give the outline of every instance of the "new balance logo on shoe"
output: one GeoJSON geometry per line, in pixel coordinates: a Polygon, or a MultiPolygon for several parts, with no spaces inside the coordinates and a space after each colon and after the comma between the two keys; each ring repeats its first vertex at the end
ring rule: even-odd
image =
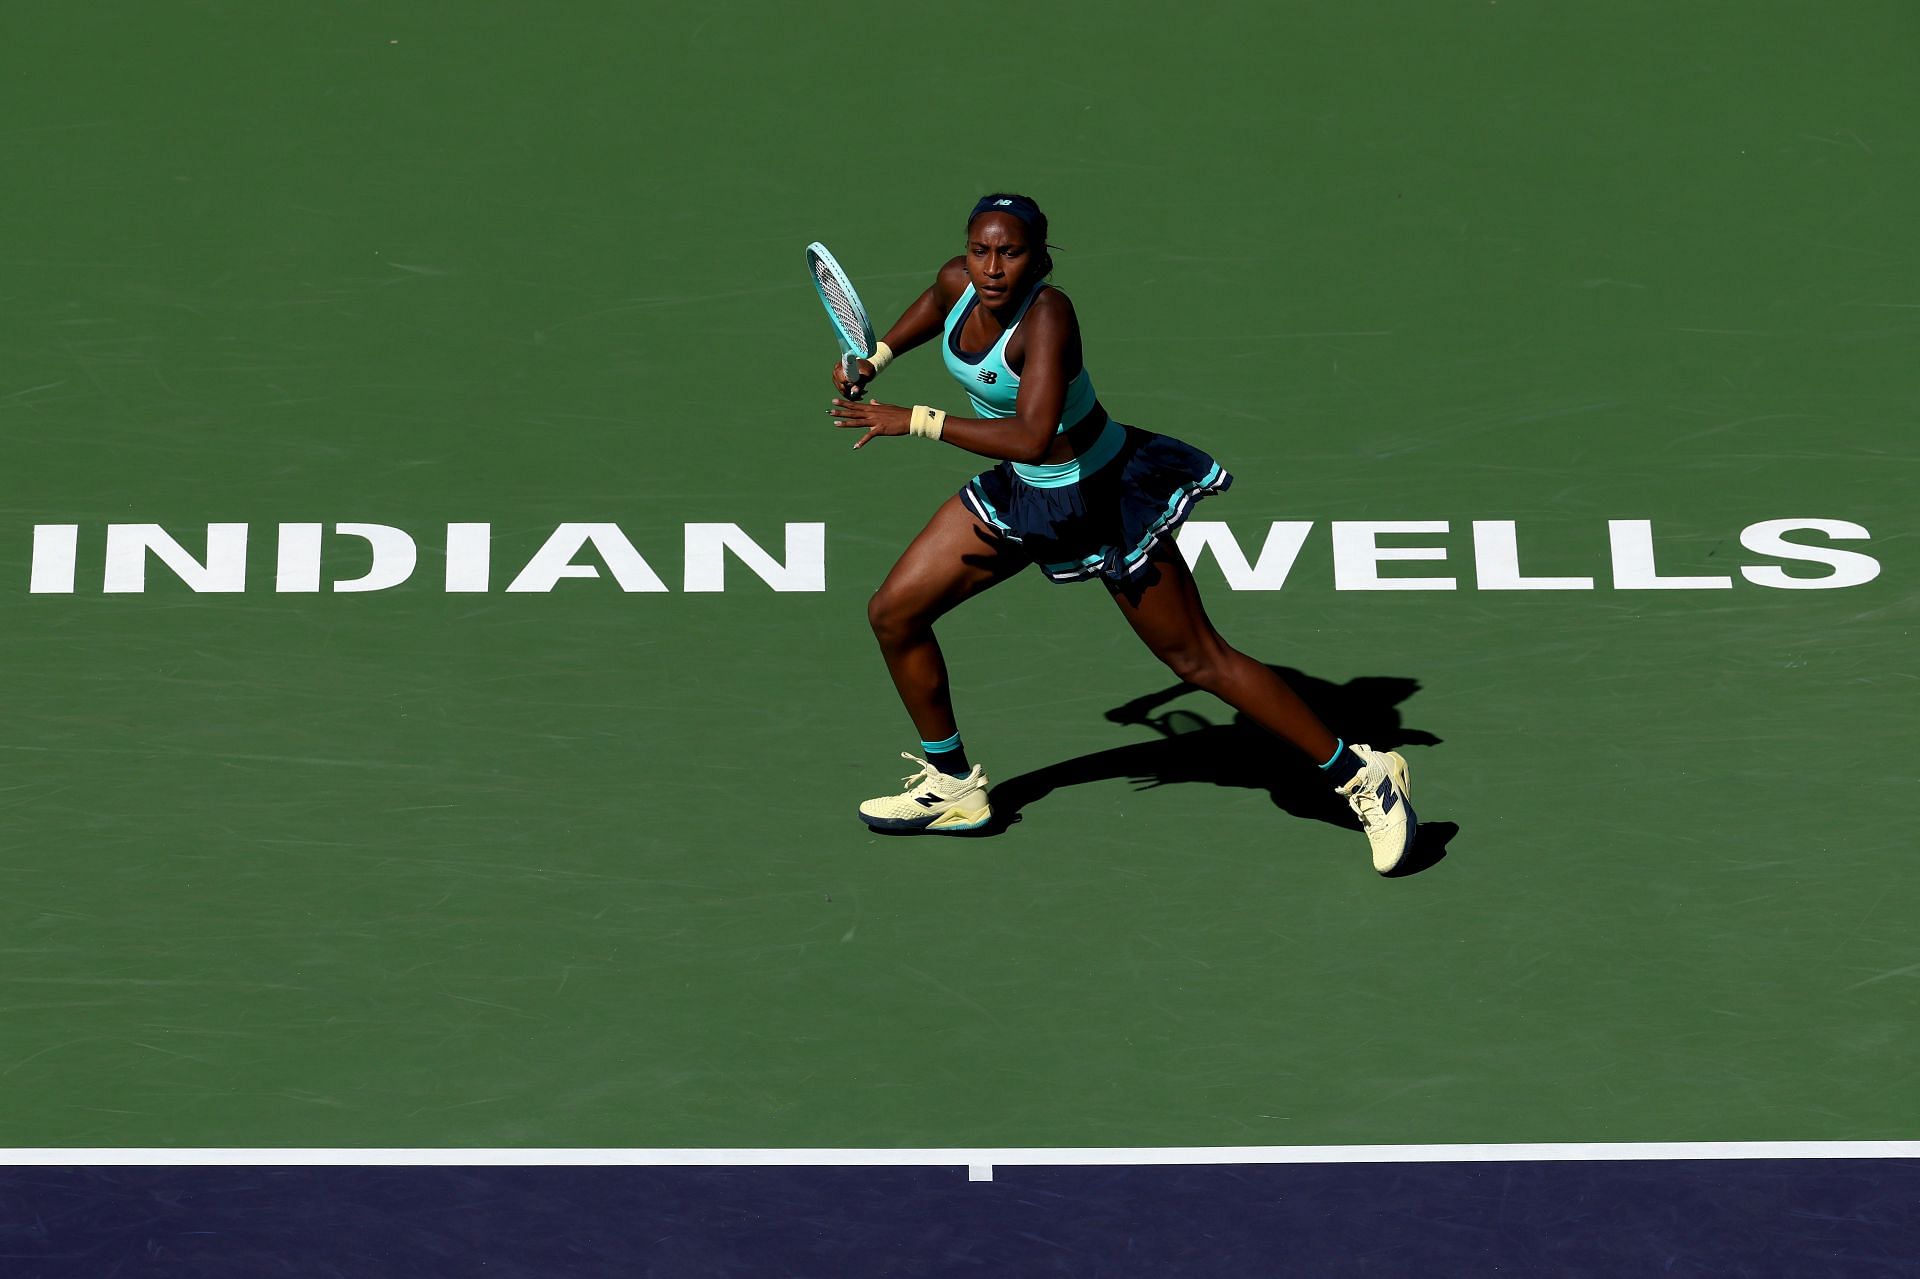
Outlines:
{"type": "Polygon", "coordinates": [[[933,793],[930,793],[915,797],[915,802],[930,808],[946,802],[943,796],[933,793]]]}
{"type": "Polygon", "coordinates": [[[1390,781],[1383,780],[1375,792],[1381,798],[1381,810],[1383,814],[1391,812],[1398,802],[1399,797],[1390,781]]]}

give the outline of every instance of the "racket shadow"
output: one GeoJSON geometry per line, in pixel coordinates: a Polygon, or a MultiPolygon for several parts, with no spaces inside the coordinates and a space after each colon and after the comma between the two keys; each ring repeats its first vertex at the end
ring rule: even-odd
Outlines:
{"type": "MultiPolygon", "coordinates": [[[[1171,704],[1199,690],[1177,683],[1109,710],[1105,717],[1116,724],[1141,726],[1155,735],[1151,739],[1065,760],[1001,781],[990,790],[995,817],[980,835],[999,835],[1021,820],[1022,810],[1062,788],[1124,778],[1142,792],[1169,785],[1204,784],[1265,792],[1277,808],[1296,818],[1321,821],[1358,832],[1358,820],[1313,766],[1282,742],[1237,714],[1222,723],[1211,719],[1226,709],[1208,697],[1193,708],[1171,704]]],[[[1270,665],[1322,719],[1355,740],[1382,749],[1439,745],[1440,737],[1403,724],[1399,706],[1419,690],[1418,681],[1404,677],[1364,676],[1339,685],[1284,666],[1270,665]]],[[[1420,873],[1443,860],[1458,825],[1422,819],[1414,850],[1392,876],[1398,878],[1420,873]]]]}

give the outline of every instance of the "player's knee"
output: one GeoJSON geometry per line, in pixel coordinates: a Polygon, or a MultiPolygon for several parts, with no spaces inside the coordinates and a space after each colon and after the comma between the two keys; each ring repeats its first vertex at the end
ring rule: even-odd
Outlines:
{"type": "Polygon", "coordinates": [[[1157,650],[1156,654],[1176,677],[1185,683],[1204,690],[1212,690],[1221,684],[1225,674],[1227,652],[1223,646],[1206,643],[1180,645],[1157,650]]]}
{"type": "Polygon", "coordinates": [[[868,606],[868,620],[875,636],[883,647],[901,643],[925,625],[917,610],[907,601],[884,586],[870,598],[868,606]]]}

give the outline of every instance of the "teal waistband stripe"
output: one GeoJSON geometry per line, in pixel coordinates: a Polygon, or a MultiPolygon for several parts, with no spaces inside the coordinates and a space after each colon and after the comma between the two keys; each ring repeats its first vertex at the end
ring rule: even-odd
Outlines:
{"type": "Polygon", "coordinates": [[[1034,488],[1060,488],[1079,482],[1083,475],[1092,474],[1114,458],[1125,442],[1125,427],[1109,419],[1098,438],[1086,452],[1077,457],[1059,464],[1035,464],[1011,463],[1013,471],[1025,483],[1034,488]]]}

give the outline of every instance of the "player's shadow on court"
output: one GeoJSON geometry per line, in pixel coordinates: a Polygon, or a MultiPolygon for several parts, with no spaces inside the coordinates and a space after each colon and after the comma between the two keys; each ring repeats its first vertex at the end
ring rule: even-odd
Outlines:
{"type": "MultiPolygon", "coordinates": [[[[982,834],[999,834],[1020,820],[1021,810],[1061,788],[1123,778],[1143,791],[1171,784],[1199,783],[1264,791],[1281,810],[1295,817],[1322,821],[1359,832],[1358,819],[1313,766],[1277,738],[1236,714],[1229,722],[1213,722],[1227,709],[1186,684],[1177,684],[1107,711],[1106,717],[1117,724],[1142,726],[1157,735],[1153,739],[1072,758],[1002,781],[990,790],[995,818],[982,834]],[[1170,705],[1191,693],[1197,695],[1194,707],[1170,705]]],[[[1439,745],[1438,736],[1402,725],[1399,706],[1420,688],[1416,679],[1367,675],[1338,685],[1283,666],[1271,666],[1322,719],[1352,740],[1381,749],[1439,745]]],[[[1422,818],[1414,848],[1393,876],[1415,875],[1441,861],[1458,825],[1422,818]]]]}

